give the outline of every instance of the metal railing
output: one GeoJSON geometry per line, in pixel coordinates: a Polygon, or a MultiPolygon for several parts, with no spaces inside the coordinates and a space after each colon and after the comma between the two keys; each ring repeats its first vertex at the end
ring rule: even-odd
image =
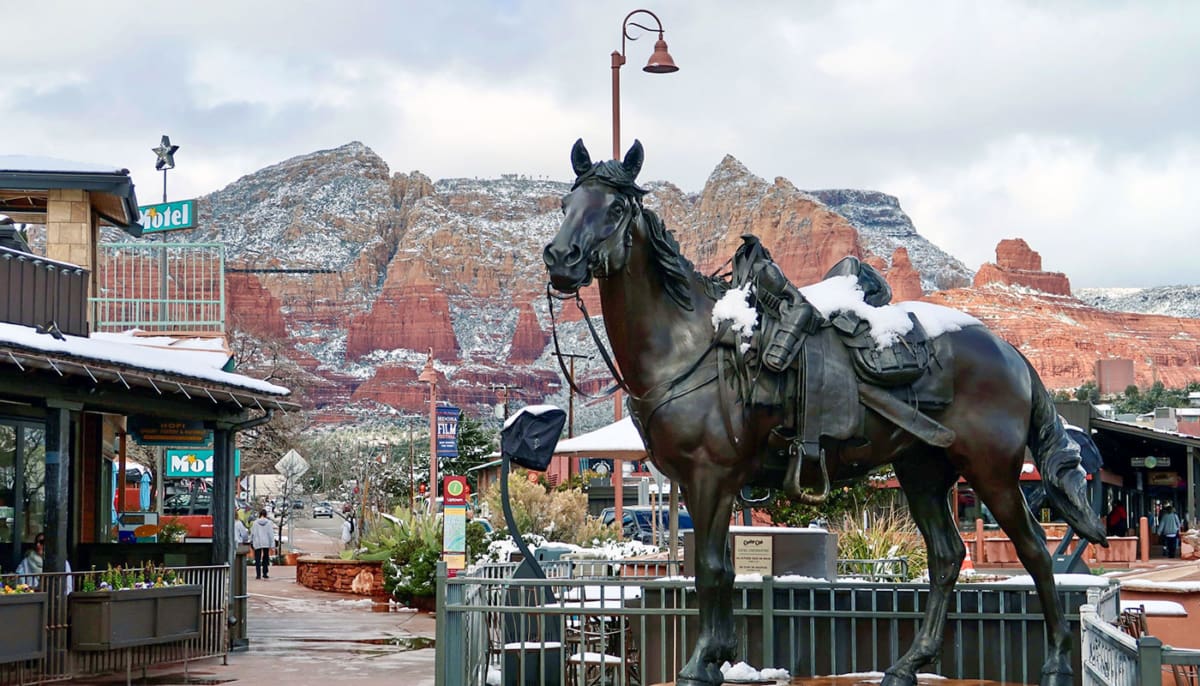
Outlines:
{"type": "Polygon", "coordinates": [[[225,327],[225,247],[223,243],[102,243],[98,245],[97,292],[91,299],[95,331],[122,331],[133,328],[165,332],[223,332],[225,327]]]}
{"type": "MultiPolygon", "coordinates": [[[[697,597],[693,580],[680,577],[656,579],[632,576],[572,576],[551,562],[546,580],[505,578],[504,571],[512,566],[485,566],[453,578],[438,578],[437,686],[481,686],[486,683],[515,684],[649,684],[673,680],[686,661],[698,631],[697,597]]],[[[921,623],[930,594],[927,585],[907,583],[785,581],[769,578],[734,584],[734,615],[738,657],[757,667],[780,667],[800,676],[881,670],[892,664],[907,650],[921,623]]],[[[1036,683],[1050,645],[1040,605],[1031,584],[960,584],[954,591],[937,671],[946,677],[1036,683]]],[[[1088,600],[1085,587],[1060,587],[1059,595],[1077,642],[1081,629],[1078,608],[1088,600]]],[[[1092,600],[1115,617],[1119,601],[1116,584],[1110,584],[1092,600]]],[[[1075,653],[1077,683],[1082,683],[1079,654],[1075,653]]]]}
{"type": "Polygon", "coordinates": [[[77,677],[140,670],[153,666],[223,656],[228,654],[227,618],[229,566],[173,567],[184,583],[201,586],[199,637],[172,643],[99,651],[74,651],[69,648],[70,618],[68,608],[68,582],[76,590],[82,589],[85,577],[101,575],[101,571],[38,574],[38,590],[47,592],[46,651],[44,658],[0,666],[0,684],[37,684],[71,680],[77,677]]]}
{"type": "Polygon", "coordinates": [[[1080,608],[1083,679],[1083,686],[1156,686],[1162,682],[1164,673],[1173,674],[1175,683],[1196,684],[1196,676],[1200,663],[1200,650],[1179,649],[1164,645],[1160,639],[1147,633],[1135,638],[1115,625],[1116,616],[1090,601],[1080,608]]]}

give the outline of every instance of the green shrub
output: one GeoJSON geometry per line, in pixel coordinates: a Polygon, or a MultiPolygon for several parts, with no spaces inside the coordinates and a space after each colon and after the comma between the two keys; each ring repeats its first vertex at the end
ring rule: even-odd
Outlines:
{"type": "MultiPolygon", "coordinates": [[[[618,532],[615,528],[605,527],[588,514],[587,495],[579,488],[572,488],[549,490],[543,483],[530,481],[526,470],[517,469],[511,474],[509,480],[510,503],[512,507],[514,523],[523,535],[535,534],[553,542],[564,542],[584,546],[592,545],[593,541],[618,540],[618,532]]],[[[501,488],[493,488],[487,493],[486,501],[490,512],[502,512],[501,488]]],[[[508,535],[508,531],[500,531],[500,535],[508,535]]]]}
{"type": "MultiPolygon", "coordinates": [[[[354,558],[364,560],[383,560],[384,587],[397,601],[408,604],[417,597],[432,597],[436,591],[436,566],[441,557],[443,526],[441,515],[414,515],[403,509],[397,509],[395,515],[399,522],[382,519],[362,538],[362,549],[354,558]]],[[[486,552],[489,541],[483,526],[476,522],[467,522],[466,532],[468,560],[475,560],[486,552]]]]}

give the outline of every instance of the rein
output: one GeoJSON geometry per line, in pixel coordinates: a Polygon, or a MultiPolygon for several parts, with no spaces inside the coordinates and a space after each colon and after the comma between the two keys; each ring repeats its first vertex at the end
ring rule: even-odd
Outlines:
{"type": "Polygon", "coordinates": [[[552,328],[552,336],[555,348],[555,356],[562,372],[573,392],[585,398],[592,399],[604,398],[612,395],[618,390],[623,390],[632,397],[636,397],[629,389],[623,378],[615,367],[607,350],[602,343],[592,323],[582,299],[577,291],[573,296],[577,306],[583,314],[594,341],[600,353],[615,381],[614,385],[597,395],[588,394],[579,388],[566,366],[561,350],[557,333],[556,319],[554,313],[554,299],[565,300],[572,298],[571,295],[556,296],[548,282],[546,291],[552,328]]]}
{"type": "Polygon", "coordinates": [[[719,379],[721,375],[721,366],[719,356],[717,362],[706,365],[701,365],[709,353],[713,351],[732,324],[731,320],[723,320],[719,328],[707,346],[690,366],[674,378],[656,385],[641,397],[633,393],[613,362],[611,356],[598,335],[585,304],[579,294],[557,296],[547,284],[547,296],[556,358],[562,372],[573,392],[589,399],[606,398],[621,389],[635,402],[646,402],[654,397],[661,388],[671,391],[702,368],[717,366],[717,373],[707,377],[697,385],[679,392],[667,394],[649,410],[644,423],[648,428],[655,413],[663,406],[674,400],[687,395],[719,379]],[[563,300],[572,299],[582,314],[597,348],[614,379],[614,385],[597,395],[588,394],[580,389],[568,371],[560,348],[553,305],[554,299],[563,300]]]}

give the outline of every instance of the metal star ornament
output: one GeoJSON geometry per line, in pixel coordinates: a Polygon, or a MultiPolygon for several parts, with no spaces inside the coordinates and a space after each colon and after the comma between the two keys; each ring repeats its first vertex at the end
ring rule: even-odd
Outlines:
{"type": "Polygon", "coordinates": [[[151,150],[158,156],[155,166],[156,170],[173,169],[175,165],[173,156],[180,146],[171,144],[170,140],[168,135],[163,135],[159,146],[151,150]]]}

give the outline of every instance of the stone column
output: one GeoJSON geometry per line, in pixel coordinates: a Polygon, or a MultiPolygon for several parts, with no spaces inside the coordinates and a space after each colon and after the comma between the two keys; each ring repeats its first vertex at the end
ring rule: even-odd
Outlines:
{"type": "MultiPolygon", "coordinates": [[[[70,263],[90,271],[87,298],[97,292],[97,253],[99,236],[98,219],[91,206],[89,192],[78,189],[52,189],[48,191],[46,228],[47,233],[46,256],[50,259],[70,263]]],[[[90,326],[92,318],[91,307],[86,307],[87,319],[90,326]]]]}

